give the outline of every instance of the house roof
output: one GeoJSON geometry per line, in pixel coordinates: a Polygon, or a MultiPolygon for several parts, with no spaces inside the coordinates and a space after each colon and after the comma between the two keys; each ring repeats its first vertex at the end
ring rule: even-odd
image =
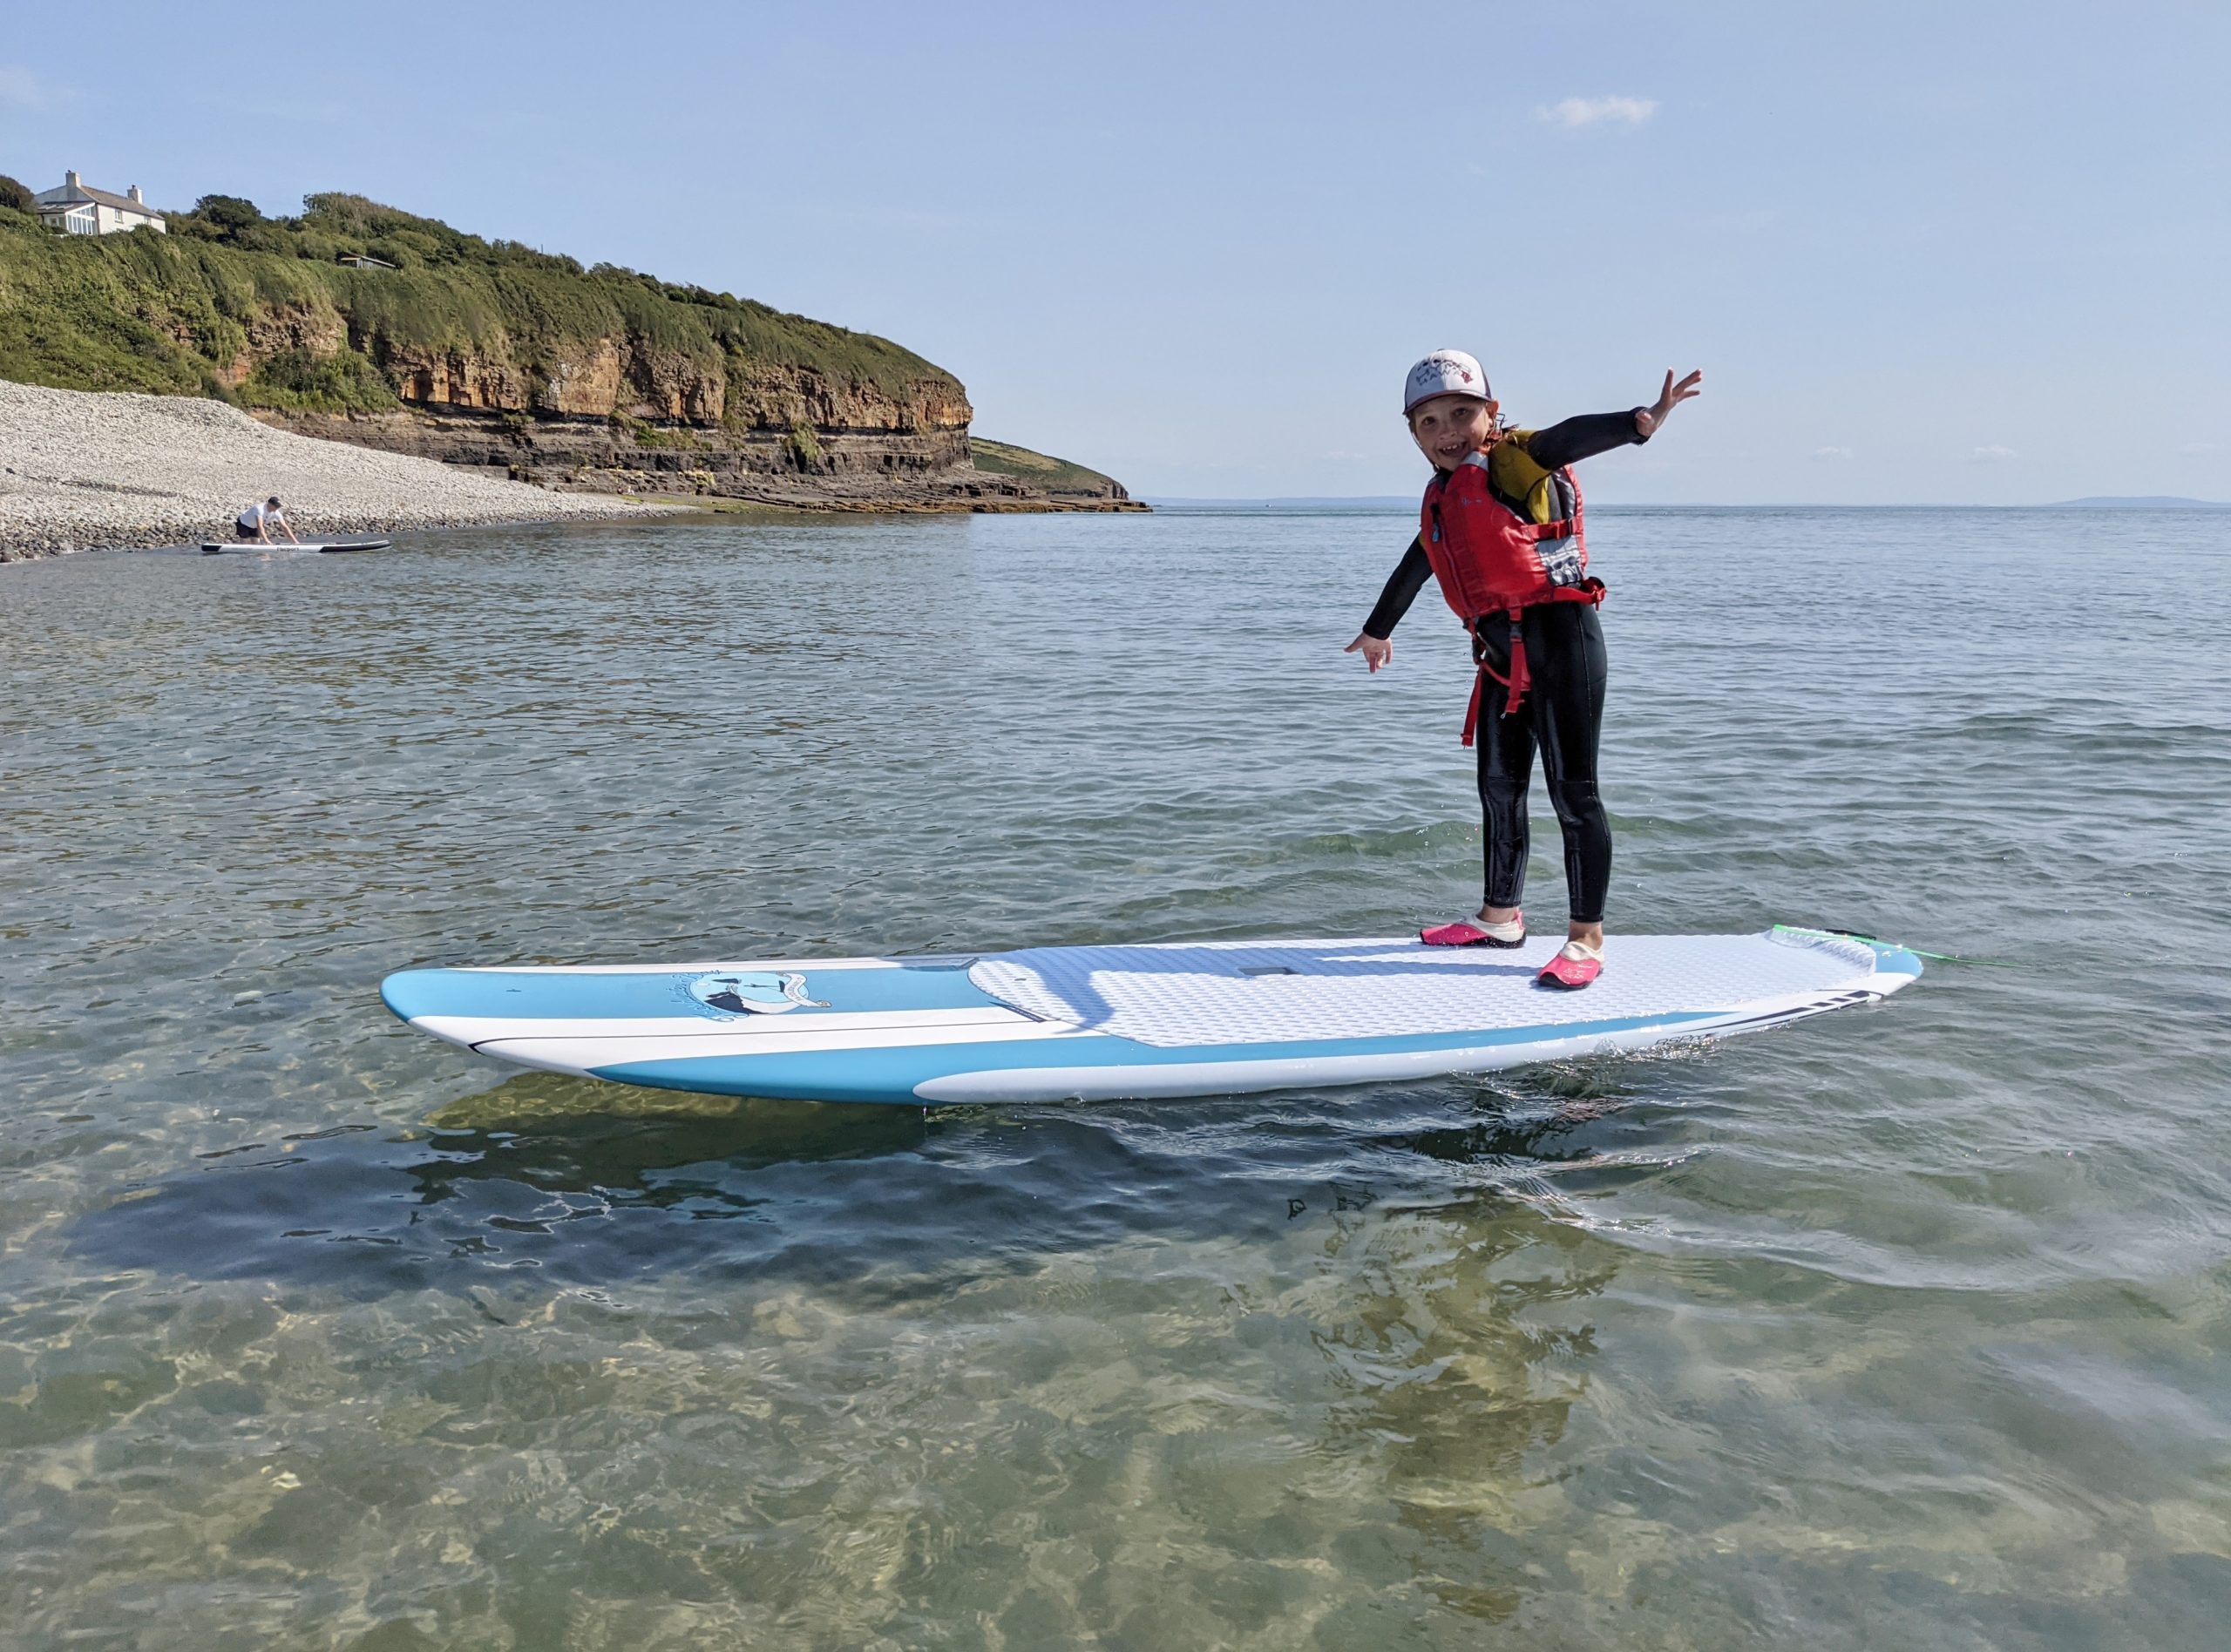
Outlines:
{"type": "Polygon", "coordinates": [[[114,209],[153,218],[162,215],[155,209],[143,201],[79,184],[73,187],[66,185],[57,190],[46,192],[36,198],[42,208],[90,204],[105,205],[114,209]]]}

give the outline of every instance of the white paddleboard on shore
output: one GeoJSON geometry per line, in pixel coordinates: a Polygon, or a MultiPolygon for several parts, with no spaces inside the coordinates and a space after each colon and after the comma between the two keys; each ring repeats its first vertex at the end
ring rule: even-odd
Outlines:
{"type": "Polygon", "coordinates": [[[683,1091],[819,1100],[910,1105],[1195,1096],[1418,1079],[1730,1035],[1880,999],[1920,977],[1921,961],[1905,949],[1817,931],[1780,928],[1753,936],[1614,936],[1600,979],[1577,993],[1539,988],[1533,978],[1562,940],[1544,936],[1516,950],[1427,948],[1414,938],[1190,943],[1042,948],[942,958],[720,961],[679,965],[415,970],[388,977],[382,997],[399,1019],[451,1043],[528,1067],[683,1091]]]}
{"type": "Polygon", "coordinates": [[[297,545],[283,543],[267,545],[253,541],[202,542],[200,548],[204,555],[232,553],[267,553],[275,552],[296,552],[326,553],[341,553],[387,548],[392,543],[385,538],[355,542],[306,542],[297,545]]]}

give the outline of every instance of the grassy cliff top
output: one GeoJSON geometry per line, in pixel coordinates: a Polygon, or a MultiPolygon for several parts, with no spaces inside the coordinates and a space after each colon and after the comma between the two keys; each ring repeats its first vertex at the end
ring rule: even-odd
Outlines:
{"type": "Polygon", "coordinates": [[[1109,477],[1071,462],[1007,443],[992,441],[971,434],[970,445],[975,470],[1015,477],[1052,493],[1105,495],[1115,484],[1109,477]]]}
{"type": "Polygon", "coordinates": [[[394,404],[373,365],[385,347],[467,349],[506,358],[529,372],[600,338],[627,335],[653,350],[681,354],[713,369],[797,369],[903,400],[931,385],[963,394],[952,375],[893,343],[721,293],[480,237],[355,195],[309,196],[301,216],[268,220],[246,200],[206,196],[192,213],[168,215],[168,235],[146,229],[100,237],[58,235],[0,198],[0,378],[70,389],[227,395],[219,375],[241,359],[253,324],[276,313],[328,316],[349,347],[341,369],[297,388],[298,404],[337,410],[394,404]],[[376,258],[392,268],[356,268],[336,261],[346,254],[376,258]]]}

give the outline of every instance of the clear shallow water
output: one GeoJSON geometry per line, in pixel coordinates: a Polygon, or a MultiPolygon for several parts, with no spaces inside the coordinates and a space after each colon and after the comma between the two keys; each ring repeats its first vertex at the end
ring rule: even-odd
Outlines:
{"type": "MultiPolygon", "coordinates": [[[[377,559],[91,557],[0,569],[0,1608],[24,1646],[687,1647],[2208,1647],[2231,1601],[2231,521],[2220,515],[1776,511],[1604,513],[1593,524],[1614,670],[1606,785],[1618,835],[1613,931],[1839,924],[2007,966],[1943,966],[1890,1003],[1693,1054],[1312,1095],[1126,1107],[909,1112],[703,1100],[512,1073],[394,1026],[377,978],[408,964],[970,949],[1046,942],[1396,931],[1477,895],[1461,637],[1427,598],[1376,680],[1339,653],[1407,534],[1399,519],[1224,514],[493,531],[409,541],[377,559]],[[2130,962],[2167,930],[2187,962],[2141,989],[2130,962]]],[[[1553,823],[1537,819],[1536,922],[1561,911],[1553,823]]]]}

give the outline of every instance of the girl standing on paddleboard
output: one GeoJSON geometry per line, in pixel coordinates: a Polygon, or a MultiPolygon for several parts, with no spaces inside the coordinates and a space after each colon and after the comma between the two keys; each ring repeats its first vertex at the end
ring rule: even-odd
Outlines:
{"type": "Polygon", "coordinates": [[[1518,947],[1527,936],[1520,902],[1529,853],[1527,795],[1536,749],[1540,748],[1549,798],[1563,832],[1570,921],[1565,944],[1536,977],[1543,986],[1577,990],[1595,981],[1604,967],[1603,920],[1611,858],[1611,829],[1597,786],[1597,751],[1608,671],[1596,608],[1605,594],[1602,582],[1587,575],[1580,491],[1569,467],[1613,448],[1647,442],[1678,404],[1699,394],[1700,371],[1676,382],[1670,369],[1656,404],[1617,413],[1577,416],[1540,430],[1505,430],[1480,362],[1463,351],[1438,350],[1418,362],[1407,376],[1403,410],[1414,441],[1435,470],[1421,505],[1421,528],[1353,643],[1373,674],[1391,660],[1391,634],[1430,574],[1470,633],[1477,673],[1461,740],[1477,746],[1477,777],[1484,824],[1485,892],[1478,914],[1423,931],[1426,945],[1518,947]]]}

